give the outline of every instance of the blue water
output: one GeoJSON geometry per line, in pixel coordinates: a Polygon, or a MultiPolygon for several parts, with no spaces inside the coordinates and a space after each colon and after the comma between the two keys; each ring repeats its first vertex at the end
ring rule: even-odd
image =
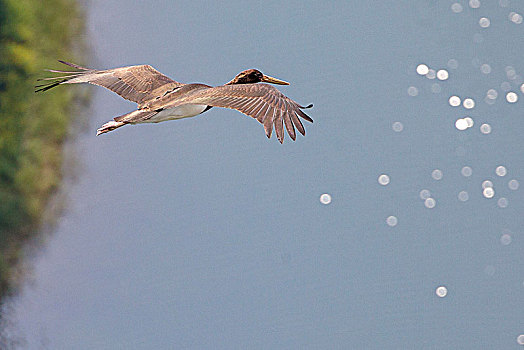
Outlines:
{"type": "Polygon", "coordinates": [[[456,1],[350,2],[179,2],[163,1],[131,3],[113,0],[88,3],[88,24],[93,67],[104,68],[147,63],[178,81],[222,85],[243,69],[255,68],[292,84],[278,89],[301,104],[315,103],[309,113],[316,123],[306,125],[306,136],[280,145],[274,137],[268,141],[260,124],[236,111],[215,108],[195,118],[152,125],[128,126],[97,138],[94,131],[104,122],[134,109],[134,105],[101,88],[94,89],[94,102],[89,114],[89,131],[76,141],[80,175],[70,191],[67,208],[54,233],[31,262],[35,266],[24,290],[11,303],[12,331],[27,349],[308,349],[518,349],[518,336],[524,333],[524,215],[523,75],[523,4],[516,1],[480,1],[456,1]],[[473,126],[459,131],[455,121],[468,117],[473,126]],[[461,106],[451,107],[449,97],[458,96],[461,106]],[[381,173],[389,176],[388,185],[378,184],[381,173]],[[330,194],[330,204],[321,204],[321,194],[330,194]],[[485,99],[490,88],[497,92],[496,99],[485,99]],[[472,176],[463,176],[465,166],[472,167],[472,176]],[[496,175],[498,166],[504,166],[505,176],[496,175]]]}

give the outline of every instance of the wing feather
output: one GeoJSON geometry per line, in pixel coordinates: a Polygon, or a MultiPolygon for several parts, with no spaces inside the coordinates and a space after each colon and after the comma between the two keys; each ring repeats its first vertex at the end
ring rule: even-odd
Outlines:
{"type": "MultiPolygon", "coordinates": [[[[287,109],[283,111],[283,118],[286,129],[288,133],[292,140],[295,140],[296,138],[296,134],[290,114],[293,113],[291,110],[287,109]]],[[[287,101],[284,101],[284,104],[287,104],[287,101]]]]}
{"type": "Polygon", "coordinates": [[[187,104],[198,104],[235,109],[247,115],[256,119],[263,124],[267,136],[270,137],[274,127],[278,141],[283,142],[284,136],[283,128],[285,123],[286,131],[294,141],[296,137],[295,126],[303,136],[305,131],[299,117],[309,122],[313,122],[313,120],[301,110],[312,106],[303,107],[287,97],[271,85],[258,83],[259,84],[241,84],[227,85],[206,89],[199,89],[176,101],[176,105],[187,104]]]}
{"type": "Polygon", "coordinates": [[[50,82],[37,86],[36,92],[45,91],[58,85],[64,84],[87,83],[104,87],[116,93],[126,99],[138,103],[139,105],[164,94],[169,91],[183,85],[167,77],[149,65],[142,65],[122,67],[113,69],[101,70],[88,69],[71,63],[59,61],[79,70],[77,72],[50,70],[55,73],[68,74],[52,78],[45,78],[39,80],[45,80],[50,82]]]}
{"type": "Polygon", "coordinates": [[[266,115],[270,107],[270,105],[264,101],[262,100],[261,100],[263,104],[260,111],[256,114],[255,118],[261,123],[263,124],[266,117],[266,115]]]}
{"type": "Polygon", "coordinates": [[[245,109],[245,113],[250,116],[254,115],[253,114],[254,109],[256,106],[260,101],[256,99],[252,99],[252,101],[249,101],[246,105],[244,109],[245,109]]]}
{"type": "Polygon", "coordinates": [[[257,115],[260,114],[261,111],[264,106],[264,102],[261,100],[257,100],[257,102],[253,108],[249,115],[254,118],[258,120],[257,115]]]}
{"type": "Polygon", "coordinates": [[[270,138],[272,133],[273,120],[273,116],[275,112],[275,110],[273,107],[269,106],[268,113],[263,121],[264,128],[266,133],[267,137],[270,138]]]}
{"type": "Polygon", "coordinates": [[[297,115],[293,110],[290,114],[294,125],[303,136],[305,136],[305,130],[303,125],[297,115]]]}
{"type": "Polygon", "coordinates": [[[284,137],[283,127],[282,110],[278,108],[277,108],[275,112],[275,115],[273,119],[274,126],[278,141],[282,144],[284,137]]]}

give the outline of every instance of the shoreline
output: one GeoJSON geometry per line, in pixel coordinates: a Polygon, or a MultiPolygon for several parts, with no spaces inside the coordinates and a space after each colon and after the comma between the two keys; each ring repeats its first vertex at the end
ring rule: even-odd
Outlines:
{"type": "Polygon", "coordinates": [[[45,75],[43,69],[56,67],[56,58],[67,58],[81,63],[86,43],[85,12],[84,5],[75,0],[48,0],[44,3],[38,0],[0,0],[0,111],[0,165],[0,202],[0,301],[16,291],[23,280],[25,251],[28,245],[37,245],[45,240],[46,233],[53,227],[64,208],[63,202],[67,201],[62,181],[68,177],[66,168],[74,157],[74,147],[71,142],[78,133],[75,127],[82,109],[89,101],[88,89],[61,89],[43,94],[34,94],[36,79],[45,75]]]}

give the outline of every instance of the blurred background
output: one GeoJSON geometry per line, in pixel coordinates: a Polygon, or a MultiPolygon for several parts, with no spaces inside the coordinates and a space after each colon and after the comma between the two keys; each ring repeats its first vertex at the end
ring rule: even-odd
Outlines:
{"type": "Polygon", "coordinates": [[[0,5],[0,258],[1,287],[0,344],[7,349],[171,349],[294,348],[409,349],[520,349],[524,343],[524,199],[521,186],[524,180],[524,62],[524,3],[514,0],[363,2],[260,1],[256,2],[152,1],[148,2],[48,0],[1,0],[0,5]],[[316,122],[306,125],[306,135],[280,145],[274,136],[268,140],[260,123],[233,110],[215,108],[196,118],[151,125],[128,126],[96,138],[96,129],[107,120],[135,109],[135,105],[100,87],[62,86],[42,94],[32,93],[36,79],[46,75],[42,68],[63,69],[57,58],[100,69],[147,63],[177,81],[222,85],[243,69],[254,68],[292,84],[278,89],[302,105],[315,103],[309,114],[316,122]]]}

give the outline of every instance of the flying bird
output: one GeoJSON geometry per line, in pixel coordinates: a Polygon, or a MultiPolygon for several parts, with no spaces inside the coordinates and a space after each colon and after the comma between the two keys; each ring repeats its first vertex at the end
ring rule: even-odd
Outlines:
{"type": "Polygon", "coordinates": [[[265,83],[289,85],[289,83],[266,75],[255,69],[249,69],[241,72],[233,79],[224,85],[215,87],[197,83],[185,84],[172,80],[149,65],[129,66],[105,70],[88,69],[75,64],[58,60],[62,63],[77,69],[73,71],[53,70],[46,70],[61,75],[38,80],[46,82],[36,86],[36,92],[45,91],[62,84],[88,83],[104,87],[126,99],[138,103],[138,109],[117,117],[101,126],[97,131],[97,136],[106,133],[128,124],[154,123],[191,117],[204,113],[214,106],[234,109],[259,121],[264,127],[266,135],[270,138],[274,127],[278,141],[282,143],[284,139],[284,126],[292,140],[296,139],[295,128],[304,136],[305,130],[300,118],[310,122],[314,121],[301,109],[312,108],[312,104],[304,107],[284,95],[274,87],[265,83]]]}

